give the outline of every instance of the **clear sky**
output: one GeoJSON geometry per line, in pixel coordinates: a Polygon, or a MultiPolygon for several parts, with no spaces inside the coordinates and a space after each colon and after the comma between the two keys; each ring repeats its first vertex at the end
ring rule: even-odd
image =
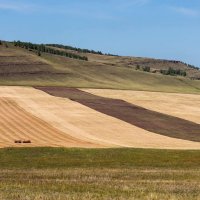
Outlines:
{"type": "Polygon", "coordinates": [[[107,53],[112,53],[121,55],[125,55],[182,60],[200,67],[200,0],[0,0],[0,39],[5,40],[16,40],[29,41],[37,43],[57,43],[70,45],[89,49],[100,50],[107,53]]]}

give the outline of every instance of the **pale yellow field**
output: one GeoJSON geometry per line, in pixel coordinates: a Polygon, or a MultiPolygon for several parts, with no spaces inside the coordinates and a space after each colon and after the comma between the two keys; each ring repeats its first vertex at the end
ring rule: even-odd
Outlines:
{"type": "Polygon", "coordinates": [[[30,147],[37,146],[51,146],[56,147],[61,146],[78,147],[82,146],[83,147],[92,147],[97,146],[90,143],[83,141],[79,140],[78,138],[74,138],[59,130],[42,120],[34,116],[27,112],[16,104],[17,103],[10,98],[6,98],[0,98],[0,147],[14,147],[18,146],[21,147],[32,146],[30,147]],[[14,141],[16,140],[20,140],[24,141],[31,140],[32,144],[15,144],[14,141]]]}
{"type": "MultiPolygon", "coordinates": [[[[60,98],[51,96],[39,90],[27,87],[0,87],[0,100],[1,106],[0,113],[1,117],[0,122],[0,147],[17,146],[50,146],[73,147],[130,147],[153,148],[188,149],[200,149],[200,143],[167,137],[150,132],[124,122],[120,120],[103,114],[68,99],[60,98]],[[15,139],[29,139],[33,142],[30,144],[14,144],[15,139]]],[[[134,92],[124,91],[116,91],[106,90],[104,94],[102,90],[89,90],[90,92],[102,95],[111,96],[123,94],[120,96],[134,102],[134,98],[127,94],[137,94],[136,102],[147,102],[148,98],[147,94],[152,95],[151,98],[158,98],[163,96],[159,93],[134,92]]],[[[186,103],[187,111],[181,111],[184,112],[188,112],[189,116],[197,122],[198,121],[199,111],[193,115],[186,103]]],[[[195,107],[199,102],[199,96],[193,95],[189,95],[190,99],[194,96],[195,101],[193,110],[198,109],[195,107]]],[[[171,105],[175,100],[170,96],[176,94],[165,94],[163,98],[169,95],[169,99],[171,99],[171,105]]],[[[159,104],[156,100],[154,107],[151,100],[152,109],[156,109],[159,104]]],[[[167,110],[162,102],[164,112],[167,110]]]]}
{"type": "Polygon", "coordinates": [[[128,102],[151,110],[170,115],[191,121],[200,124],[200,95],[190,94],[165,93],[159,92],[136,91],[118,90],[111,90],[105,89],[107,90],[99,89],[86,89],[88,90],[84,90],[84,91],[97,95],[105,97],[113,98],[118,99],[122,99],[128,102]]]}

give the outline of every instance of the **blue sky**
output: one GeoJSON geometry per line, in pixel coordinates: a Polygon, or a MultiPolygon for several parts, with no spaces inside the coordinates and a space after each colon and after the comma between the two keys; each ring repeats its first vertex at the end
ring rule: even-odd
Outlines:
{"type": "Polygon", "coordinates": [[[38,43],[58,43],[102,51],[116,54],[158,58],[173,59],[181,60],[195,65],[200,66],[200,0],[167,0],[163,1],[159,0],[33,0],[0,0],[0,39],[5,40],[15,40],[30,41],[38,43]]]}

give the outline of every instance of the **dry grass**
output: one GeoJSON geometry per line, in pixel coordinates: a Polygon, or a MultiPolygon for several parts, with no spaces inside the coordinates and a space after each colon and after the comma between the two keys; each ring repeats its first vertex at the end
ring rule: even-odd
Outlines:
{"type": "Polygon", "coordinates": [[[104,150],[86,149],[79,149],[35,148],[33,149],[8,149],[0,150],[0,199],[5,200],[40,200],[49,200],[58,199],[62,200],[69,199],[94,199],[98,200],[103,199],[123,199],[152,200],[189,200],[198,200],[200,197],[200,186],[199,151],[175,151],[159,150],[127,149],[110,149],[104,150]]]}
{"type": "Polygon", "coordinates": [[[54,69],[50,64],[43,59],[35,55],[30,52],[15,48],[13,46],[9,45],[9,48],[6,48],[2,46],[0,46],[0,75],[7,74],[27,73],[48,72],[53,71],[54,69]]]}
{"type": "MultiPolygon", "coordinates": [[[[122,66],[126,68],[129,67],[129,68],[133,68],[135,69],[137,65],[139,65],[141,69],[148,66],[151,68],[151,71],[163,69],[166,70],[170,67],[174,68],[175,69],[180,69],[186,71],[188,77],[193,77],[200,78],[200,71],[192,68],[190,68],[185,64],[180,62],[176,63],[170,62],[166,60],[162,60],[149,58],[136,57],[120,56],[110,56],[102,55],[87,53],[80,53],[75,51],[69,50],[67,50],[61,49],[68,52],[76,53],[83,56],[87,56],[89,60],[90,61],[97,64],[111,65],[112,66],[118,67],[122,66]]],[[[60,50],[59,48],[51,47],[52,48],[60,50]]]]}
{"type": "Polygon", "coordinates": [[[17,199],[18,200],[51,200],[56,199],[60,200],[73,199],[94,199],[99,200],[106,199],[125,199],[152,200],[188,200],[186,199],[195,200],[200,198],[199,186],[200,184],[200,170],[161,170],[157,169],[153,170],[115,169],[80,169],[58,170],[52,170],[46,169],[48,170],[2,170],[0,176],[0,199],[5,200],[17,199]]]}

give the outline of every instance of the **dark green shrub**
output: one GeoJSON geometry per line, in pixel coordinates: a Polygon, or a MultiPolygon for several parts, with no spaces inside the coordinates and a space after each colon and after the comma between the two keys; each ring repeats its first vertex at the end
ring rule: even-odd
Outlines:
{"type": "Polygon", "coordinates": [[[148,72],[150,72],[151,68],[149,66],[145,66],[144,68],[143,66],[143,71],[148,72]]]}

